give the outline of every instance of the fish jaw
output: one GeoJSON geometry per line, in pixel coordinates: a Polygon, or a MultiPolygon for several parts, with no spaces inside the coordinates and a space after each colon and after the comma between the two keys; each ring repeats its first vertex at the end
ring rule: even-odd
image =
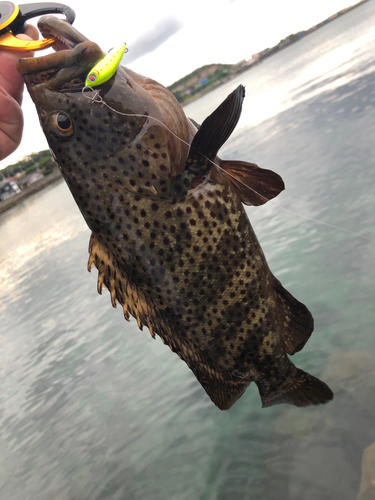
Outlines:
{"type": "MultiPolygon", "coordinates": [[[[86,41],[81,43],[72,49],[62,50],[42,57],[28,58],[21,59],[18,64],[18,70],[25,81],[29,92],[32,97],[38,92],[38,87],[42,86],[51,90],[58,90],[61,92],[65,90],[82,90],[86,76],[90,69],[105,55],[95,42],[86,41]]],[[[34,102],[38,99],[36,96],[34,102]]]]}
{"type": "Polygon", "coordinates": [[[43,36],[56,37],[55,53],[42,57],[24,59],[18,63],[18,69],[36,106],[41,124],[51,149],[64,177],[76,198],[77,184],[77,168],[85,176],[92,178],[92,168],[103,166],[103,162],[113,162],[108,166],[106,185],[119,184],[119,189],[139,195],[169,200],[173,200],[175,179],[183,173],[189,148],[189,128],[188,121],[179,103],[167,89],[155,81],[120,66],[113,77],[93,91],[83,91],[87,74],[104,55],[98,45],[88,40],[65,21],[57,20],[51,16],[45,16],[38,24],[43,36]],[[73,135],[56,136],[55,120],[58,113],[63,113],[72,124],[73,135]],[[79,162],[72,159],[72,149],[77,152],[79,162]],[[97,93],[97,102],[91,99],[97,93]],[[78,148],[78,141],[83,149],[78,148]]]}
{"type": "Polygon", "coordinates": [[[41,17],[38,22],[38,27],[44,38],[54,38],[55,40],[53,47],[56,51],[73,48],[82,42],[89,41],[88,38],[79,32],[68,22],[60,18],[53,16],[47,15],[41,17]]]}
{"type": "MultiPolygon", "coordinates": [[[[42,16],[38,23],[38,27],[42,34],[46,38],[54,38],[55,42],[53,46],[55,53],[44,56],[29,58],[19,61],[18,68],[21,75],[25,80],[29,91],[34,85],[44,84],[49,88],[53,88],[62,90],[64,84],[70,84],[72,80],[81,76],[86,77],[85,73],[93,67],[98,61],[104,57],[104,54],[97,44],[91,42],[68,23],[64,20],[51,16],[42,16]]],[[[78,86],[78,80],[74,83],[78,86]]]]}

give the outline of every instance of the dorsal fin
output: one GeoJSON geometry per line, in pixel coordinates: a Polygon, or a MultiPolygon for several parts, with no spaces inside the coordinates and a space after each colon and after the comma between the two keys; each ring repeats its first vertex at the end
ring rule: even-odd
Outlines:
{"type": "Polygon", "coordinates": [[[192,142],[187,163],[187,169],[192,163],[197,163],[208,158],[212,160],[215,158],[216,154],[232,133],[237,124],[241,114],[243,100],[245,95],[245,86],[239,85],[236,90],[231,93],[216,110],[203,121],[192,142]]]}
{"type": "Polygon", "coordinates": [[[106,245],[100,241],[93,232],[90,237],[88,271],[94,266],[98,269],[98,291],[101,295],[103,284],[110,292],[112,304],[115,308],[118,302],[122,306],[125,318],[129,321],[130,315],[137,319],[138,327],[142,330],[144,325],[148,327],[153,338],[158,335],[165,344],[183,360],[193,372],[213,402],[222,410],[228,409],[243,393],[252,380],[234,380],[230,374],[220,370],[202,353],[198,347],[189,342],[165,315],[164,311],[158,308],[148,296],[142,291],[141,287],[137,286],[127,274],[119,268],[116,259],[106,245]]]}

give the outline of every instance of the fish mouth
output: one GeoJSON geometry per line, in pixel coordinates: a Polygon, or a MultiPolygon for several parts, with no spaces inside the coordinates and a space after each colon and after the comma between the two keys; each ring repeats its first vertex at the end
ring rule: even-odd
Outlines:
{"type": "Polygon", "coordinates": [[[84,84],[87,74],[98,61],[104,57],[104,53],[96,43],[92,42],[76,30],[65,20],[51,16],[42,16],[38,22],[38,28],[44,38],[54,38],[55,42],[52,46],[55,52],[46,56],[26,58],[20,59],[17,65],[17,69],[25,81],[29,89],[37,85],[45,85],[47,88],[64,91],[68,85],[71,89],[81,89],[84,84]]]}

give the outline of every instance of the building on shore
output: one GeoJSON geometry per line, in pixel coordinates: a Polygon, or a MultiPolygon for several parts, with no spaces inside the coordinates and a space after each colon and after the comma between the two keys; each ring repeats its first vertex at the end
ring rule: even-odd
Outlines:
{"type": "Polygon", "coordinates": [[[44,176],[41,172],[37,171],[27,175],[21,176],[17,181],[18,184],[21,190],[24,189],[40,179],[42,179],[44,176]]]}
{"type": "Polygon", "coordinates": [[[12,196],[21,192],[21,190],[16,181],[11,178],[9,178],[0,182],[0,201],[2,201],[12,196]]]}

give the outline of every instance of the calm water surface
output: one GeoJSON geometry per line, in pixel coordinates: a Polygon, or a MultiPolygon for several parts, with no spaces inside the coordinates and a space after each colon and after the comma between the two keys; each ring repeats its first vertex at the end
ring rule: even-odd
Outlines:
{"type": "Polygon", "coordinates": [[[300,367],[324,379],[336,393],[334,402],[324,407],[300,409],[284,406],[262,410],[257,388],[252,385],[229,412],[216,409],[185,364],[158,340],[153,342],[147,331],[140,332],[135,322],[125,323],[121,311],[112,309],[107,291],[100,297],[96,291],[96,272],[86,273],[89,231],[63,181],[0,216],[0,498],[12,500],[124,500],[232,500],[259,499],[298,500],[355,499],[360,485],[362,452],[375,441],[375,337],[374,195],[375,175],[375,4],[371,1],[184,108],[187,114],[200,122],[240,83],[246,84],[247,96],[239,126],[220,154],[223,158],[248,160],[281,173],[287,187],[274,203],[247,209],[272,270],[286,288],[309,307],[315,318],[315,331],[305,348],[292,360],[300,367]],[[364,235],[367,239],[310,221],[302,215],[364,235]]]}

